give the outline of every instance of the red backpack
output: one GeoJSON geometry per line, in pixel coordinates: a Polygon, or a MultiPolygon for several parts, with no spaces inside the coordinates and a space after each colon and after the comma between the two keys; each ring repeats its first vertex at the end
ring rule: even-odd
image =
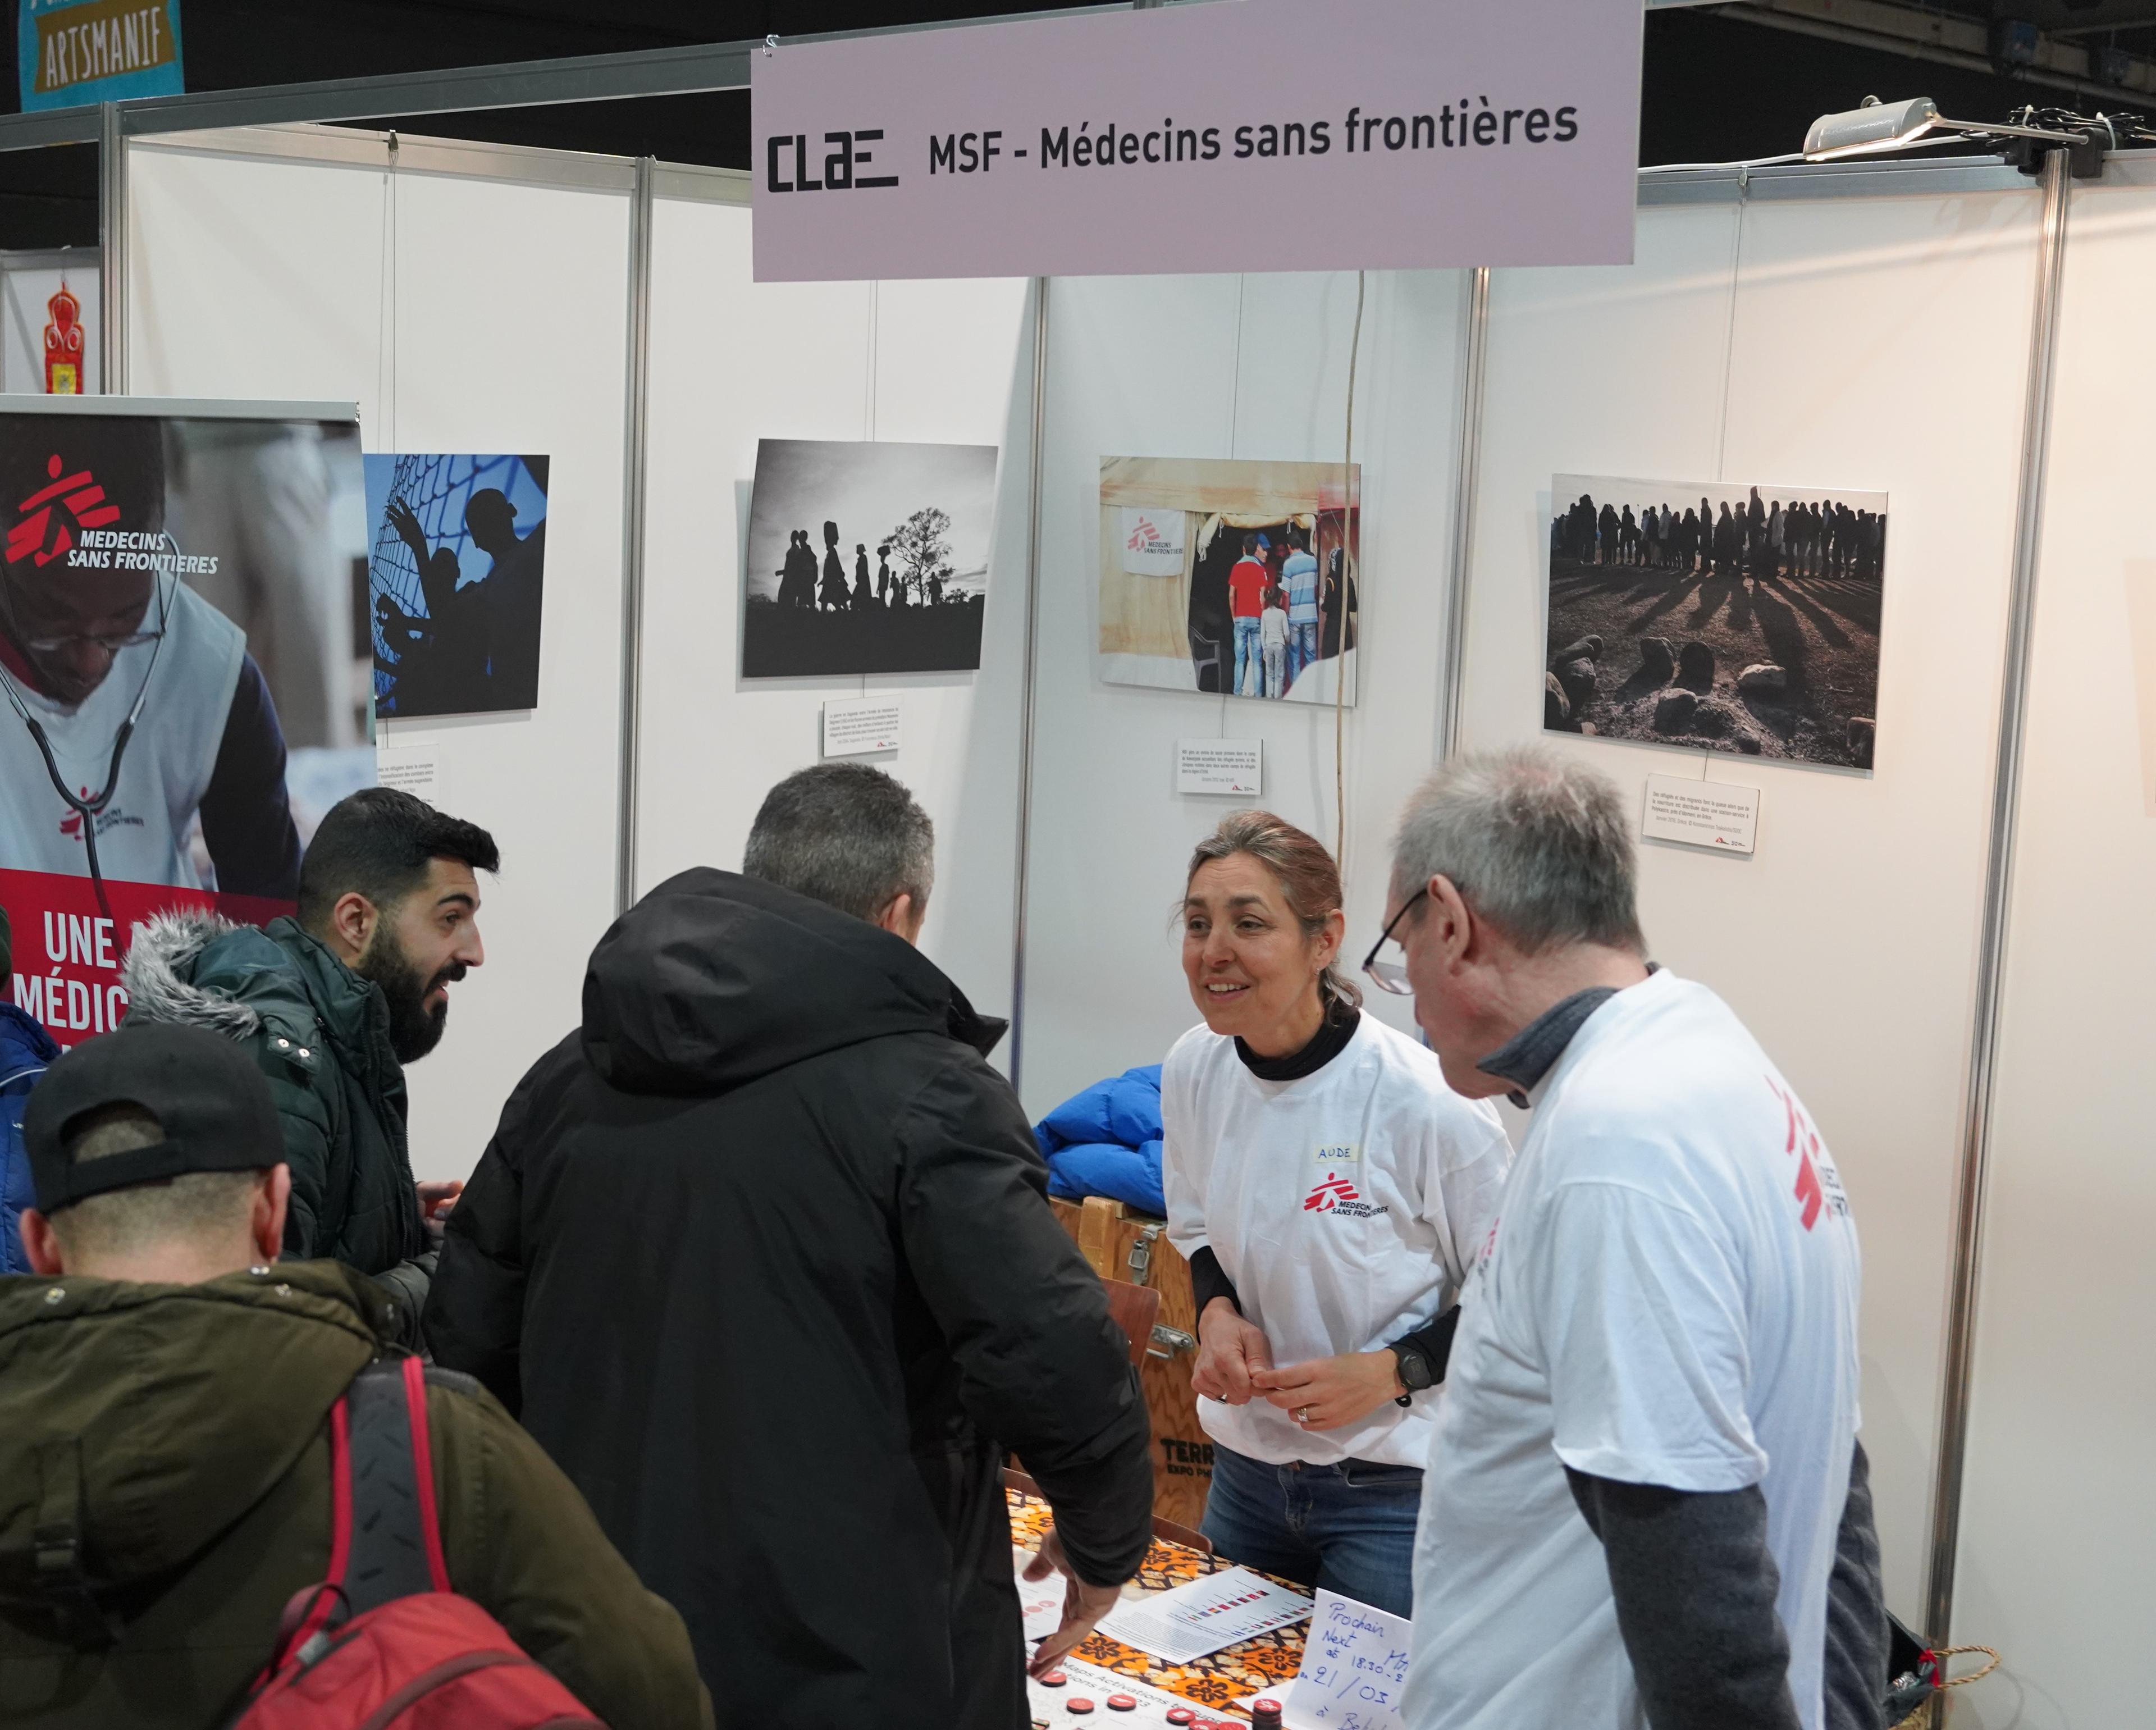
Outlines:
{"type": "Polygon", "coordinates": [[[331,1410],[332,1536],[327,1579],[295,1595],[285,1611],[271,1659],[230,1730],[604,1730],[560,1681],[522,1651],[485,1609],[452,1591],[444,1560],[435,1502],[423,1365],[418,1358],[377,1362],[362,1372],[331,1410]]]}

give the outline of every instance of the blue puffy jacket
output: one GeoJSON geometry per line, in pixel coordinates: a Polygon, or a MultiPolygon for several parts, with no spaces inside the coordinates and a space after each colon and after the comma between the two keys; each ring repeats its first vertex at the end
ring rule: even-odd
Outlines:
{"type": "Polygon", "coordinates": [[[1118,1076],[1096,1083],[1051,1111],[1035,1127],[1036,1138],[1050,1168],[1050,1194],[1070,1200],[1096,1194],[1120,1200],[1155,1217],[1166,1218],[1162,1174],[1161,1065],[1135,1067],[1118,1076]]]}
{"type": "Polygon", "coordinates": [[[60,1051],[42,1024],[16,1004],[0,1000],[0,1276],[32,1272],[21,1249],[18,1220],[22,1209],[34,1204],[34,1193],[21,1128],[30,1088],[60,1051]]]}

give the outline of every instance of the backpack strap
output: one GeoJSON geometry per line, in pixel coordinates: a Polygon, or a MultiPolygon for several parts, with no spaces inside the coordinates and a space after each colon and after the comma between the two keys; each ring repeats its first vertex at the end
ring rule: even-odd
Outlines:
{"type": "Polygon", "coordinates": [[[441,1547],[428,1423],[424,1364],[414,1356],[372,1363],[355,1378],[341,1404],[347,1413],[346,1465],[336,1486],[340,1502],[348,1511],[349,1545],[343,1570],[331,1573],[353,1615],[398,1598],[451,1589],[441,1547]]]}

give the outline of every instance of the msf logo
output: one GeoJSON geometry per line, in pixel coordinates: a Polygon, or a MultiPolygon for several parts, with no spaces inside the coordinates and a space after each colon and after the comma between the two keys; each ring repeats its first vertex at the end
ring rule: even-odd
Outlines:
{"type": "Polygon", "coordinates": [[[862,146],[882,141],[885,136],[882,128],[826,132],[824,136],[820,177],[817,177],[814,149],[807,135],[773,134],[767,141],[767,191],[773,193],[896,187],[900,182],[898,176],[865,174],[860,171],[874,164],[874,152],[862,146]]]}
{"type": "Polygon", "coordinates": [[[101,527],[117,521],[121,514],[88,470],[64,475],[63,459],[55,453],[46,465],[50,483],[19,504],[20,520],[8,531],[4,561],[11,566],[28,557],[38,568],[66,554],[74,543],[74,531],[101,527]]]}
{"type": "Polygon", "coordinates": [[[1356,1188],[1343,1176],[1333,1175],[1320,1182],[1301,1204],[1305,1211],[1322,1212],[1334,1211],[1344,1204],[1358,1204],[1361,1199],[1356,1188]]]}

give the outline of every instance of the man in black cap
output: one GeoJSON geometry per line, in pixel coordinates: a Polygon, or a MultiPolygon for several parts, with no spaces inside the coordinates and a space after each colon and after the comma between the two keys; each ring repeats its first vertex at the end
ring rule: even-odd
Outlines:
{"type": "MultiPolygon", "coordinates": [[[[278,1262],[291,1183],[270,1084],[242,1047],[202,1028],[151,1024],[90,1040],[56,1060],[33,1094],[24,1125],[37,1199],[21,1220],[33,1277],[0,1280],[0,1721],[52,1726],[200,1726],[228,1722],[270,1655],[286,1602],[331,1571],[331,1411],[357,1373],[393,1348],[392,1301],[378,1286],[335,1262],[278,1262]]],[[[466,1378],[430,1371],[426,1404],[441,1544],[452,1589],[489,1610],[519,1644],[614,1730],[712,1723],[680,1617],[640,1586],[576,1491],[495,1401],[466,1378]]]]}

